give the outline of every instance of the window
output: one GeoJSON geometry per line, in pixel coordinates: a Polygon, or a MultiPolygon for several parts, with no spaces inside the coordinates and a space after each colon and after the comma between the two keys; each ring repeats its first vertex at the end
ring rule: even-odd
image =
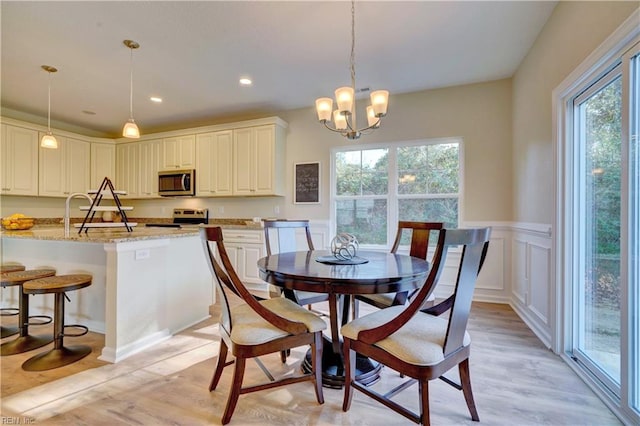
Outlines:
{"type": "Polygon", "coordinates": [[[338,149],[333,151],[332,160],[332,217],[336,233],[348,232],[356,235],[361,245],[377,248],[388,248],[394,240],[398,220],[429,221],[444,221],[448,227],[457,227],[459,222],[459,201],[461,197],[461,139],[451,138],[399,144],[338,149]]]}

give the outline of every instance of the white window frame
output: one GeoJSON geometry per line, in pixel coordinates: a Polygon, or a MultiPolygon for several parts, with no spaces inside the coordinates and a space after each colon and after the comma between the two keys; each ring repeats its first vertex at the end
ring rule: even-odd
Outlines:
{"type": "MultiPolygon", "coordinates": [[[[336,202],[341,198],[336,195],[336,154],[340,152],[369,150],[374,149],[387,149],[392,150],[402,147],[428,145],[451,144],[458,144],[458,190],[457,194],[458,206],[458,226],[464,222],[463,214],[464,210],[464,141],[462,137],[449,137],[445,138],[434,138],[406,141],[386,143],[366,144],[336,147],[331,150],[330,179],[330,225],[331,235],[335,235],[337,231],[336,202]]],[[[375,199],[384,198],[388,200],[387,211],[387,245],[360,245],[361,248],[369,250],[389,251],[393,243],[397,231],[398,215],[398,200],[404,198],[421,199],[450,197],[455,198],[453,194],[413,195],[415,194],[398,195],[395,180],[397,173],[396,155],[390,153],[389,157],[388,184],[388,191],[386,196],[375,195],[368,198],[375,199]]],[[[361,198],[366,199],[367,195],[361,198]]]]}

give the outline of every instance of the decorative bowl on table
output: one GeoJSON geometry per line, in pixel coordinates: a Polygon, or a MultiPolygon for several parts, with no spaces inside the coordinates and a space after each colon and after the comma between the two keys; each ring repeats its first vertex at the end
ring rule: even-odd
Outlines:
{"type": "Polygon", "coordinates": [[[34,226],[34,218],[23,215],[18,213],[1,219],[2,227],[6,230],[28,230],[34,226]]]}

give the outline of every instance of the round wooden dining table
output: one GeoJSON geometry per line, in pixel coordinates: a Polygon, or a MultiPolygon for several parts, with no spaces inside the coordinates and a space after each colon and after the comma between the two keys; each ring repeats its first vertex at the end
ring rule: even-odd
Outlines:
{"type": "MultiPolygon", "coordinates": [[[[323,351],[323,386],[333,388],[341,388],[344,383],[344,366],[341,349],[340,326],[348,322],[352,296],[359,294],[391,293],[415,289],[424,283],[430,266],[426,260],[405,255],[372,251],[358,251],[357,257],[351,261],[342,261],[332,256],[330,251],[320,250],[279,253],[259,259],[258,266],[261,279],[269,283],[284,289],[285,296],[292,298],[292,290],[298,290],[329,294],[329,313],[331,340],[326,339],[323,351]]],[[[356,362],[356,377],[365,383],[371,384],[379,380],[380,366],[367,358],[358,355],[356,362]]],[[[302,366],[305,371],[311,370],[310,357],[306,356],[302,366]]]]}

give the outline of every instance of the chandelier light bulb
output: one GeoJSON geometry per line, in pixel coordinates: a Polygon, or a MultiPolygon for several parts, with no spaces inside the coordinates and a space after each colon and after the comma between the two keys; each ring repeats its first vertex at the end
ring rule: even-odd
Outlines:
{"type": "Polygon", "coordinates": [[[346,130],[347,128],[347,122],[346,115],[342,114],[340,111],[336,110],[334,111],[333,112],[333,116],[334,122],[336,129],[341,130],[346,130]]]}
{"type": "Polygon", "coordinates": [[[335,95],[338,111],[345,113],[351,113],[354,99],[354,87],[342,87],[335,90],[335,95]]]}
{"type": "Polygon", "coordinates": [[[371,105],[376,117],[384,117],[387,111],[388,101],[389,92],[385,90],[379,90],[371,93],[370,97],[371,99],[371,105]]]}
{"type": "Polygon", "coordinates": [[[380,119],[376,115],[373,106],[372,107],[371,105],[366,108],[368,124],[371,127],[375,128],[379,127],[380,119]]]}

